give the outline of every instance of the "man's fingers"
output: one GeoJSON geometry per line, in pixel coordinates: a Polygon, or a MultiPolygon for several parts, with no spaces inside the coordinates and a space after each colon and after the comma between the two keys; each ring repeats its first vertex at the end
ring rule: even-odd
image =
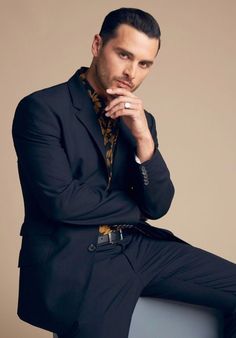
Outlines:
{"type": "Polygon", "coordinates": [[[124,96],[120,96],[114,99],[109,103],[105,109],[107,111],[111,110],[111,109],[117,105],[123,105],[124,108],[128,108],[125,104],[131,105],[130,106],[130,108],[137,103],[138,100],[139,102],[139,99],[131,97],[124,96]]]}
{"type": "Polygon", "coordinates": [[[116,112],[121,110],[128,111],[126,110],[131,111],[129,110],[133,111],[137,111],[139,107],[136,102],[129,102],[129,108],[127,108],[125,104],[127,102],[123,102],[123,101],[121,102],[116,104],[112,107],[108,109],[106,109],[106,114],[104,115],[109,116],[110,116],[116,112]]]}
{"type": "Polygon", "coordinates": [[[119,117],[126,116],[134,116],[137,111],[136,110],[128,109],[119,109],[117,110],[112,113],[109,112],[104,115],[111,117],[109,118],[115,119],[119,117]]]}
{"type": "Polygon", "coordinates": [[[124,116],[131,116],[135,118],[144,114],[142,105],[142,101],[137,97],[127,90],[123,88],[109,88],[111,89],[107,89],[107,93],[115,96],[113,100],[110,101],[110,102],[105,109],[106,112],[105,115],[112,118],[113,119],[124,116]]]}

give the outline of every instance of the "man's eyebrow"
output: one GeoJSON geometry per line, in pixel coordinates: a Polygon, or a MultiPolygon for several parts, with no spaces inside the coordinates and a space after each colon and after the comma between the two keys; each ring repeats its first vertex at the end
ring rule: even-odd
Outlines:
{"type": "MultiPolygon", "coordinates": [[[[120,47],[116,47],[115,49],[117,52],[121,52],[128,55],[129,57],[134,58],[134,54],[125,49],[124,49],[120,47]]],[[[141,60],[142,63],[145,63],[149,65],[152,65],[154,62],[150,60],[141,60]]]]}
{"type": "Polygon", "coordinates": [[[120,47],[116,47],[115,49],[117,52],[121,52],[128,55],[133,58],[134,56],[134,54],[125,49],[124,49],[120,47]]]}

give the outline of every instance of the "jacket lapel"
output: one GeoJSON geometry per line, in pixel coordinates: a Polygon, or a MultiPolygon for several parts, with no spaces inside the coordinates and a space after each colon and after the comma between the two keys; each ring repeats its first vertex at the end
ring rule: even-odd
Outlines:
{"type": "MultiPolygon", "coordinates": [[[[72,103],[75,108],[75,114],[78,120],[84,125],[94,141],[103,157],[103,158],[106,163],[106,156],[104,142],[103,137],[96,113],[94,110],[93,105],[89,97],[87,92],[79,78],[79,70],[69,79],[68,84],[69,90],[71,97],[72,103]]],[[[129,129],[121,119],[119,119],[119,133],[115,158],[115,162],[118,164],[116,160],[123,158],[125,150],[129,151],[132,149],[135,153],[136,142],[129,129]]]]}
{"type": "Polygon", "coordinates": [[[78,119],[86,128],[93,139],[98,148],[102,155],[105,162],[105,151],[104,142],[97,116],[90,98],[89,97],[87,92],[79,78],[79,70],[68,80],[68,85],[73,105],[76,109],[75,110],[75,114],[78,119]]]}

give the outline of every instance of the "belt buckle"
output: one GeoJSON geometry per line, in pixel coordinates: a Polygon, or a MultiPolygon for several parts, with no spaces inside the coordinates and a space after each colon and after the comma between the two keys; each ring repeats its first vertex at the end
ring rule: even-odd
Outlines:
{"type": "Polygon", "coordinates": [[[120,239],[123,240],[124,236],[123,238],[123,233],[122,229],[119,229],[120,235],[120,239]]]}
{"type": "Polygon", "coordinates": [[[123,240],[123,234],[122,229],[117,229],[119,230],[112,231],[108,233],[109,242],[112,244],[115,244],[116,242],[117,241],[113,241],[111,236],[112,232],[118,231],[120,234],[120,240],[123,240]]]}

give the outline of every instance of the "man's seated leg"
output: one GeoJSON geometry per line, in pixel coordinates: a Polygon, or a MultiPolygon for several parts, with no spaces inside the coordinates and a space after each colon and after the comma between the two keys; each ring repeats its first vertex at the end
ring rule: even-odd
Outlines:
{"type": "Polygon", "coordinates": [[[133,239],[132,245],[128,246],[125,252],[142,282],[144,286],[141,295],[145,296],[162,298],[211,307],[220,310],[224,316],[225,320],[225,337],[230,338],[236,338],[236,266],[235,264],[208,252],[190,245],[172,241],[157,240],[140,235],[136,235],[133,239]]]}
{"type": "Polygon", "coordinates": [[[93,337],[100,338],[127,338],[133,311],[141,292],[142,286],[135,273],[123,253],[124,248],[129,242],[132,236],[122,239],[122,245],[118,244],[108,244],[98,247],[95,254],[95,259],[93,269],[85,296],[80,311],[77,330],[69,332],[57,338],[89,338],[93,337]]]}

